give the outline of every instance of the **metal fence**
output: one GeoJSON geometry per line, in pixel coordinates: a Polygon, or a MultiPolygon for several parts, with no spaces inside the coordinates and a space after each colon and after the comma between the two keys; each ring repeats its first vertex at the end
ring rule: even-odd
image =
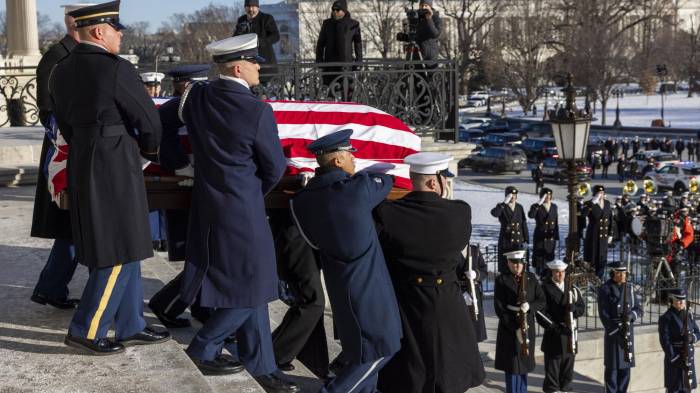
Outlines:
{"type": "MultiPolygon", "coordinates": [[[[441,60],[428,64],[416,61],[368,59],[360,63],[329,63],[295,62],[261,66],[261,85],[252,89],[260,98],[274,100],[353,102],[365,104],[384,111],[401,119],[418,134],[439,139],[458,140],[457,127],[457,76],[455,62],[450,60],[441,60]]],[[[38,123],[38,110],[36,102],[36,68],[19,68],[0,68],[0,127],[10,125],[15,126],[34,125],[38,123]]],[[[162,95],[172,95],[172,85],[167,77],[163,84],[162,95]]],[[[164,63],[157,68],[161,72],[166,72],[177,64],[164,63]]],[[[139,65],[139,72],[153,71],[155,65],[139,65]]],[[[217,73],[215,67],[210,74],[215,77],[217,73]]]]}

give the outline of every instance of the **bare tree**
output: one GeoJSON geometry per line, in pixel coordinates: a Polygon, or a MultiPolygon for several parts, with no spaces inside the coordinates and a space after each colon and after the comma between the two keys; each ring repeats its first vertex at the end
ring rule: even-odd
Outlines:
{"type": "Polygon", "coordinates": [[[396,34],[401,24],[401,21],[404,15],[402,6],[403,2],[399,0],[369,0],[363,5],[368,9],[364,12],[369,12],[368,23],[362,25],[363,35],[368,38],[380,53],[382,58],[389,58],[392,50],[396,45],[396,34]]]}
{"type": "Polygon", "coordinates": [[[66,29],[64,23],[52,22],[50,17],[47,14],[37,13],[37,21],[39,37],[39,47],[43,52],[54,43],[60,41],[66,33],[66,29]]]}
{"type": "Polygon", "coordinates": [[[331,1],[299,1],[299,30],[300,54],[302,59],[311,60],[315,60],[316,43],[317,43],[323,21],[324,20],[331,17],[331,1]]]}
{"type": "Polygon", "coordinates": [[[679,32],[679,41],[678,39],[680,50],[676,52],[685,54],[685,59],[682,60],[681,64],[683,64],[688,81],[688,98],[692,97],[694,92],[697,90],[696,85],[698,82],[698,65],[697,67],[698,56],[700,49],[700,35],[698,27],[696,24],[696,18],[692,17],[690,19],[690,30],[679,32]]]}

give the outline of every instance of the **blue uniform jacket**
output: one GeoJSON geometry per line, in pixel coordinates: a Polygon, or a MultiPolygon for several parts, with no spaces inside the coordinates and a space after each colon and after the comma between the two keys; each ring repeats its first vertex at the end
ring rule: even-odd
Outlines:
{"type": "Polygon", "coordinates": [[[194,155],[195,173],[187,240],[187,260],[181,294],[184,301],[192,303],[201,287],[201,305],[205,307],[240,308],[255,307],[277,299],[277,278],[274,243],[265,212],[264,195],[272,189],[284,173],[286,162],[279,139],[276,122],[270,105],[259,100],[244,86],[234,81],[219,79],[207,84],[199,84],[192,87],[183,106],[182,117],[187,127],[194,155]]]}
{"type": "Polygon", "coordinates": [[[290,205],[298,226],[310,245],[319,250],[327,289],[344,355],[348,361],[365,363],[392,355],[400,349],[402,334],[398,305],[372,218],[372,209],[384,200],[393,185],[389,175],[361,173],[351,176],[339,169],[319,170],[306,187],[293,198],[290,205]]]}
{"type": "MultiPolygon", "coordinates": [[[[604,364],[606,368],[615,369],[621,369],[635,367],[634,354],[631,363],[624,360],[623,340],[620,333],[621,319],[623,308],[623,300],[622,285],[618,285],[611,279],[610,279],[599,288],[598,297],[598,309],[600,318],[604,326],[605,331],[604,344],[604,364]]],[[[640,295],[634,292],[632,283],[628,283],[627,287],[628,292],[627,296],[628,312],[633,354],[634,352],[634,326],[633,322],[642,317],[642,307],[640,295]]]]}
{"type": "MultiPolygon", "coordinates": [[[[664,386],[671,392],[683,390],[683,370],[672,363],[679,360],[680,352],[683,346],[683,331],[685,315],[670,307],[659,319],[658,324],[660,345],[664,351],[664,386]]],[[[689,319],[688,329],[690,332],[688,354],[688,361],[692,377],[691,388],[694,389],[697,387],[697,380],[695,375],[694,352],[694,344],[700,337],[700,332],[691,312],[689,319]]]]}

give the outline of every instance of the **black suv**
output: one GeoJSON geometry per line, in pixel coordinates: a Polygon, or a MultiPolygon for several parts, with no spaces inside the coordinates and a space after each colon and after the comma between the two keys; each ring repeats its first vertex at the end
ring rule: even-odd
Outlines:
{"type": "Polygon", "coordinates": [[[530,123],[523,123],[520,128],[512,130],[512,132],[516,132],[525,137],[532,138],[542,138],[549,137],[553,136],[551,124],[547,122],[532,122],[530,123]]]}
{"type": "Polygon", "coordinates": [[[481,142],[484,147],[503,147],[516,144],[520,144],[522,139],[520,135],[516,133],[492,133],[483,138],[481,142]]]}
{"type": "Polygon", "coordinates": [[[519,147],[524,151],[526,155],[528,160],[532,162],[539,162],[543,160],[548,154],[546,149],[548,148],[557,147],[553,138],[528,138],[521,143],[519,147]]]}
{"type": "Polygon", "coordinates": [[[462,167],[469,166],[474,171],[514,172],[518,174],[527,169],[527,159],[524,153],[520,149],[508,147],[489,147],[460,161],[458,166],[462,167]]]}
{"type": "Polygon", "coordinates": [[[520,122],[519,122],[508,119],[497,119],[492,121],[484,123],[485,124],[472,128],[482,130],[486,134],[507,132],[514,129],[522,127],[520,122]]]}

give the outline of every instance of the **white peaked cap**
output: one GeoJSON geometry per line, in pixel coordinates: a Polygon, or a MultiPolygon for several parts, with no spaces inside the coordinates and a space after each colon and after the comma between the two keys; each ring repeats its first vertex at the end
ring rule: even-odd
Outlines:
{"type": "Polygon", "coordinates": [[[64,9],[64,14],[68,14],[68,13],[85,7],[90,6],[96,5],[96,3],[74,3],[70,4],[61,5],[64,9]]]}
{"type": "Polygon", "coordinates": [[[435,174],[441,171],[448,169],[448,163],[453,160],[453,157],[445,154],[432,152],[421,152],[419,153],[412,154],[404,158],[404,163],[410,165],[410,172],[421,174],[435,174]]]}

